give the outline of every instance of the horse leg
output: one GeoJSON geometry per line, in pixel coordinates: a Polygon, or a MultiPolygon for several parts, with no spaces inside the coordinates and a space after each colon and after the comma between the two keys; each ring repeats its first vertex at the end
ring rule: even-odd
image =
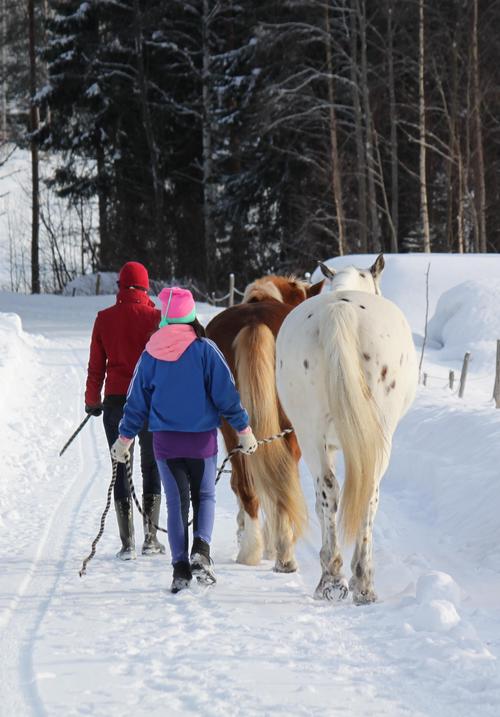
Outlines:
{"type": "Polygon", "coordinates": [[[276,556],[276,550],[274,536],[274,530],[270,520],[265,516],[263,527],[264,551],[264,559],[270,560],[274,560],[276,556]]]}
{"type": "Polygon", "coordinates": [[[327,446],[327,439],[323,437],[323,447],[314,446],[301,442],[305,460],[310,469],[314,482],[316,498],[315,508],[321,528],[322,540],[322,546],[320,552],[320,562],[322,570],[322,574],[314,594],[315,599],[339,600],[344,599],[348,596],[348,582],[342,571],[343,562],[339,546],[337,527],[337,513],[340,497],[340,488],[334,472],[335,464],[335,451],[327,446]]]}
{"type": "Polygon", "coordinates": [[[329,466],[315,482],[316,492],[316,511],[322,528],[322,547],[320,553],[320,560],[323,574],[315,591],[315,597],[319,599],[323,598],[329,600],[341,600],[346,598],[348,594],[348,582],[342,571],[343,562],[339,547],[337,524],[337,513],[340,496],[340,488],[333,470],[329,466]]]}
{"type": "Polygon", "coordinates": [[[349,589],[352,591],[353,601],[356,605],[367,604],[375,602],[377,598],[373,584],[373,561],[372,556],[373,542],[372,538],[373,524],[379,501],[379,486],[377,485],[370,500],[367,512],[361,528],[358,534],[354,551],[351,562],[352,576],[349,582],[349,589]]]}
{"type": "Polygon", "coordinates": [[[276,557],[274,571],[285,573],[295,572],[298,567],[294,553],[294,539],[293,532],[291,528],[290,521],[286,511],[278,506],[276,517],[276,557]]]}
{"type": "Polygon", "coordinates": [[[231,482],[231,486],[237,497],[239,508],[237,519],[237,534],[239,550],[236,562],[248,565],[257,565],[261,561],[263,552],[263,540],[258,516],[259,510],[259,500],[250,485],[242,462],[235,456],[233,463],[231,482]]]}
{"type": "Polygon", "coordinates": [[[379,487],[380,481],[388,466],[391,450],[391,442],[388,440],[383,463],[376,481],[376,485],[360,530],[357,536],[355,547],[351,562],[352,576],[348,584],[353,596],[353,602],[358,605],[367,604],[377,601],[373,583],[373,525],[379,502],[379,487]]]}

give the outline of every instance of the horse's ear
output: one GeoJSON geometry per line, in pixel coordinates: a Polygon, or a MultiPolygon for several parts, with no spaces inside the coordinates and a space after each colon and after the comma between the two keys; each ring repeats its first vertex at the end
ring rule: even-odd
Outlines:
{"type": "Polygon", "coordinates": [[[325,277],[325,278],[330,279],[330,280],[334,278],[335,274],[336,273],[334,269],[330,268],[320,261],[318,261],[318,266],[320,267],[321,271],[325,277]]]}
{"type": "Polygon", "coordinates": [[[382,272],[385,266],[385,262],[384,258],[383,253],[380,253],[374,263],[370,268],[370,271],[374,278],[377,278],[382,272]]]}
{"type": "Polygon", "coordinates": [[[310,297],[318,295],[320,294],[324,284],[324,279],[306,289],[306,292],[307,298],[312,298],[310,297]]]}

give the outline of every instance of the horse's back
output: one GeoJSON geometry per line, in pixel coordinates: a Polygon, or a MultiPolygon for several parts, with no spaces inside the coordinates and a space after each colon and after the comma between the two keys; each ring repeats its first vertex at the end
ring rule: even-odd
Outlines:
{"type": "Polygon", "coordinates": [[[240,304],[229,308],[216,315],[209,323],[206,328],[207,336],[216,342],[226,355],[230,353],[233,342],[242,328],[255,326],[263,324],[267,326],[275,338],[283,321],[293,308],[277,301],[260,301],[240,304]]]}
{"type": "Polygon", "coordinates": [[[279,334],[277,343],[278,381],[281,397],[294,422],[294,414],[300,410],[304,395],[308,396],[324,415],[328,413],[328,396],[324,389],[332,368],[329,364],[331,357],[327,350],[330,337],[338,336],[338,324],[343,321],[359,349],[357,358],[367,387],[375,402],[383,412],[392,415],[394,425],[413,400],[417,379],[416,356],[410,328],[401,310],[392,302],[383,297],[362,292],[348,290],[322,294],[312,298],[295,308],[285,320],[279,334]],[[282,361],[286,371],[280,371],[282,361]],[[299,408],[291,407],[295,403],[299,404],[299,408]]]}

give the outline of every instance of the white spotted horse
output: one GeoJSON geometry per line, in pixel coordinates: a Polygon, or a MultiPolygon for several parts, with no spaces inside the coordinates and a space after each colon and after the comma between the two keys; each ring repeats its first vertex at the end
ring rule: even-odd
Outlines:
{"type": "Polygon", "coordinates": [[[417,383],[416,355],[409,325],[399,308],[380,294],[380,275],[385,265],[382,254],[366,271],[350,266],[336,272],[321,265],[324,274],[329,277],[331,290],[302,303],[287,316],[277,337],[277,386],[282,405],[293,425],[305,460],[315,481],[316,509],[322,532],[320,559],[322,574],[314,596],[330,600],[347,598],[350,589],[355,604],[369,603],[376,600],[373,582],[372,546],[372,530],[379,499],[379,483],[389,463],[393,434],[399,421],[413,401],[417,383]],[[339,534],[348,542],[355,544],[351,563],[352,577],[348,583],[343,573],[339,534]],[[335,454],[339,449],[343,451],[345,470],[342,496],[335,472],[335,454]],[[339,509],[340,531],[336,528],[339,509]]]}
{"type": "MultiPolygon", "coordinates": [[[[258,439],[267,438],[291,427],[277,397],[275,371],[275,338],[284,319],[293,308],[308,298],[320,292],[324,281],[312,286],[292,277],[271,275],[256,280],[246,288],[242,303],[218,314],[207,326],[207,336],[216,343],[224,355],[234,375],[244,406],[247,410],[253,430],[258,439]]],[[[307,510],[300,482],[298,467],[300,452],[294,432],[259,448],[254,455],[248,456],[238,453],[233,457],[231,483],[239,502],[238,525],[239,551],[236,561],[248,565],[257,565],[263,556],[276,559],[274,569],[279,572],[294,572],[297,568],[294,551],[296,541],[304,531],[307,520],[307,510]],[[264,535],[259,520],[260,507],[265,515],[264,535]]],[[[227,450],[232,450],[238,443],[236,432],[223,420],[222,430],[227,450]]]]}

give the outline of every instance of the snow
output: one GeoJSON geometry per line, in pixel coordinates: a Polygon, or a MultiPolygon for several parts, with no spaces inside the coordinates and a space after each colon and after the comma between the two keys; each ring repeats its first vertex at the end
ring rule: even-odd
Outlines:
{"type": "MultiPolygon", "coordinates": [[[[414,331],[416,350],[421,352],[425,312],[425,273],[430,260],[430,324],[422,369],[429,377],[395,434],[391,463],[382,483],[380,507],[375,523],[375,582],[380,602],[366,607],[316,601],[311,597],[319,576],[319,530],[314,514],[313,486],[305,464],[300,468],[310,511],[310,529],[298,547],[299,573],[276,575],[269,560],[256,568],[236,565],[236,505],[225,474],[219,485],[213,552],[219,583],[206,591],[195,588],[175,596],[168,592],[171,574],[168,556],[141,557],[129,564],[113,559],[119,541],[112,508],[86,577],[77,574],[97,532],[110,478],[110,466],[101,419],[91,419],[61,459],[57,452],[83,418],[83,395],[90,332],[96,312],[113,302],[113,296],[28,296],[0,292],[0,370],[2,470],[0,474],[0,633],[2,648],[0,667],[0,714],[29,716],[218,715],[370,715],[426,717],[496,717],[500,712],[500,479],[500,414],[492,401],[498,320],[494,314],[500,298],[500,256],[387,255],[381,291],[402,306],[414,331]],[[464,351],[471,351],[470,372],[462,400],[448,386],[448,370],[459,371],[464,351]]],[[[219,309],[199,304],[204,322],[219,309]]],[[[354,257],[356,266],[367,267],[373,257],[354,257]]],[[[142,527],[136,513],[136,538],[142,541],[142,527]]],[[[354,263],[346,256],[328,264],[354,263]]]]}

